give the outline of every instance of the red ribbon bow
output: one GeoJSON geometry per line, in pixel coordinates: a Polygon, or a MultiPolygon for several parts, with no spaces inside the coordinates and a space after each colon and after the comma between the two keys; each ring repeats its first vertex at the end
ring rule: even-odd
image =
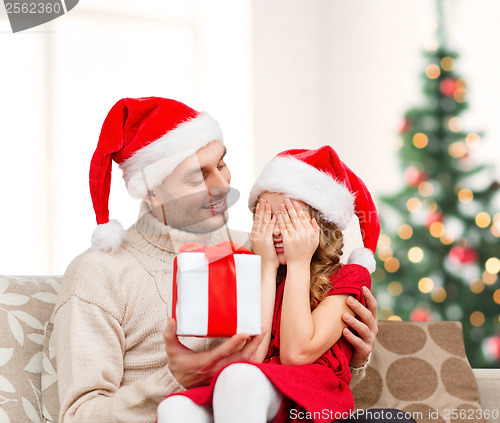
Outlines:
{"type": "MultiPolygon", "coordinates": [[[[207,336],[222,337],[234,335],[237,330],[237,293],[236,272],[234,258],[234,254],[253,254],[252,252],[230,241],[224,241],[214,246],[206,246],[202,244],[188,244],[184,245],[179,248],[179,253],[200,252],[204,252],[209,264],[208,281],[208,321],[207,336]]],[[[177,293],[177,256],[174,260],[173,295],[173,302],[172,315],[176,319],[177,293]]]]}

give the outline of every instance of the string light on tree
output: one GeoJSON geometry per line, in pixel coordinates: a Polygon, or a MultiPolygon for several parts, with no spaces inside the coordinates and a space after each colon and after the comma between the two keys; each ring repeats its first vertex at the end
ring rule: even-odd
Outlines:
{"type": "Polygon", "coordinates": [[[451,157],[458,159],[465,157],[468,155],[468,151],[467,147],[465,143],[461,141],[458,141],[453,143],[449,145],[448,151],[451,157]]]}
{"type": "Polygon", "coordinates": [[[434,192],[434,187],[432,183],[428,181],[424,181],[419,184],[418,187],[419,194],[424,197],[430,197],[434,192]]]}
{"type": "Polygon", "coordinates": [[[451,117],[448,121],[448,125],[450,130],[454,132],[458,132],[462,130],[463,124],[461,119],[457,117],[451,117]]]}
{"type": "Polygon", "coordinates": [[[485,322],[485,318],[484,313],[483,313],[480,311],[474,311],[470,316],[470,322],[473,326],[477,327],[482,326],[485,322]]]}
{"type": "Polygon", "coordinates": [[[498,289],[494,292],[493,297],[493,299],[495,303],[500,305],[500,289],[498,289]]]}
{"type": "Polygon", "coordinates": [[[424,256],[424,254],[423,250],[419,247],[416,246],[409,249],[408,254],[408,259],[413,263],[419,263],[423,260],[424,256]]]}
{"type": "Polygon", "coordinates": [[[447,295],[446,291],[444,288],[440,287],[436,287],[436,288],[432,290],[431,294],[431,298],[434,302],[438,303],[442,303],[446,299],[447,295]]]}
{"type": "Polygon", "coordinates": [[[436,238],[441,238],[445,233],[445,228],[442,222],[438,221],[432,223],[429,227],[429,231],[432,236],[436,238]]]}
{"type": "Polygon", "coordinates": [[[493,223],[491,227],[491,233],[496,237],[500,237],[500,213],[498,213],[494,216],[493,220],[493,223]]]}
{"type": "Polygon", "coordinates": [[[482,274],[482,278],[486,285],[491,285],[495,284],[498,278],[497,274],[488,272],[489,271],[484,271],[482,274]]]}
{"type": "Polygon", "coordinates": [[[491,257],[486,261],[485,266],[486,271],[491,274],[496,274],[500,272],[500,260],[496,257],[491,257]]]}
{"type": "Polygon", "coordinates": [[[445,71],[449,72],[453,70],[454,69],[455,61],[452,57],[448,56],[444,57],[443,57],[440,62],[441,68],[445,71]]]}
{"type": "Polygon", "coordinates": [[[413,234],[413,230],[411,226],[408,224],[404,224],[400,226],[398,230],[398,236],[403,240],[407,240],[411,238],[413,234]]]}
{"type": "Polygon", "coordinates": [[[461,203],[465,204],[469,203],[473,200],[474,196],[471,190],[466,188],[462,189],[458,192],[458,198],[461,203]]]}
{"type": "Polygon", "coordinates": [[[471,281],[469,286],[472,293],[479,294],[483,292],[485,288],[485,284],[484,284],[483,280],[479,279],[475,279],[471,281]]]}
{"type": "Polygon", "coordinates": [[[433,290],[434,286],[434,282],[431,278],[427,277],[423,277],[425,278],[420,279],[418,283],[418,288],[421,292],[425,294],[429,293],[433,290]]]}
{"type": "Polygon", "coordinates": [[[475,148],[479,146],[481,140],[479,135],[474,133],[473,133],[466,135],[465,141],[468,147],[473,148],[475,148]]]}
{"type": "Polygon", "coordinates": [[[402,294],[403,290],[402,284],[398,281],[391,281],[388,286],[388,290],[389,294],[395,297],[399,296],[402,294]]]}
{"type": "Polygon", "coordinates": [[[475,222],[478,227],[482,228],[486,228],[490,225],[491,221],[491,217],[488,213],[483,211],[483,212],[478,213],[475,218],[475,222]]]}
{"type": "Polygon", "coordinates": [[[419,149],[423,149],[424,148],[428,145],[429,141],[427,135],[426,135],[423,133],[418,133],[414,135],[412,141],[415,147],[419,149]]]}
{"type": "Polygon", "coordinates": [[[421,200],[415,197],[409,198],[406,204],[408,211],[410,211],[412,213],[418,212],[422,207],[422,203],[421,200]]]}
{"type": "Polygon", "coordinates": [[[440,76],[441,72],[440,67],[435,64],[429,64],[425,69],[425,75],[430,79],[436,79],[440,76]]]}

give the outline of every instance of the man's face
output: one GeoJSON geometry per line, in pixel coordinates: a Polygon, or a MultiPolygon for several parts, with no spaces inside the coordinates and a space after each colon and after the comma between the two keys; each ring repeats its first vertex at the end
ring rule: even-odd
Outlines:
{"type": "Polygon", "coordinates": [[[155,198],[147,200],[154,207],[153,212],[159,220],[163,222],[163,211],[160,204],[164,204],[165,217],[168,225],[173,227],[191,232],[197,232],[204,233],[213,231],[221,227],[227,219],[227,196],[230,190],[230,184],[231,176],[228,168],[224,161],[226,149],[219,141],[214,141],[199,149],[193,156],[189,157],[179,164],[170,175],[165,178],[161,185],[154,190],[155,198]]]}

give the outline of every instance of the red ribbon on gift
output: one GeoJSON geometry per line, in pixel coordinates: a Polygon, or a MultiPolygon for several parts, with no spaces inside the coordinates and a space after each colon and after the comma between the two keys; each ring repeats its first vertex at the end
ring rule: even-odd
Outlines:
{"type": "MultiPolygon", "coordinates": [[[[224,241],[214,246],[206,246],[202,244],[186,244],[179,248],[179,253],[188,252],[204,252],[209,263],[208,280],[208,321],[207,336],[229,336],[235,334],[237,330],[237,293],[236,272],[234,258],[234,254],[253,254],[252,252],[230,241],[224,241]]],[[[174,260],[173,297],[173,304],[172,315],[176,319],[177,291],[177,260],[174,260]]]]}

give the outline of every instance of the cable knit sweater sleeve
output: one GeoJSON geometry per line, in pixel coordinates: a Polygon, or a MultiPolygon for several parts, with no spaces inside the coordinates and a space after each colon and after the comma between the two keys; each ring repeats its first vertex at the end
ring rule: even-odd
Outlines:
{"type": "Polygon", "coordinates": [[[166,365],[145,378],[136,381],[127,386],[120,387],[123,375],[123,352],[124,339],[119,322],[111,315],[97,306],[73,297],[59,309],[57,315],[56,348],[58,352],[57,363],[59,374],[59,388],[61,404],[60,422],[64,423],[91,422],[109,423],[114,422],[155,422],[157,405],[167,394],[184,390],[173,377],[166,365]]]}
{"type": "Polygon", "coordinates": [[[136,264],[135,260],[124,250],[110,258],[102,253],[88,252],[74,260],[66,272],[59,301],[56,306],[55,333],[60,404],[60,423],[92,422],[107,423],[154,423],[157,405],[167,394],[183,390],[169,371],[162,335],[166,317],[165,304],[153,304],[161,300],[153,277],[136,264]],[[158,315],[153,310],[159,310],[158,315]]]}

